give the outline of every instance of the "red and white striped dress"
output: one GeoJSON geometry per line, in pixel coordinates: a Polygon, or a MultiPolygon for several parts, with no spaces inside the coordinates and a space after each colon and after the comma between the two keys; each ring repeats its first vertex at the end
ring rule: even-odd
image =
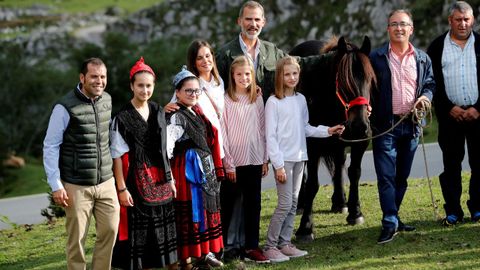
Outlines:
{"type": "Polygon", "coordinates": [[[225,106],[221,121],[222,132],[224,140],[224,145],[225,157],[223,161],[226,172],[235,172],[235,167],[250,165],[261,165],[268,162],[266,150],[265,129],[264,104],[262,96],[258,96],[254,103],[250,103],[249,95],[237,95],[238,100],[234,101],[227,95],[225,95],[225,106]]]}

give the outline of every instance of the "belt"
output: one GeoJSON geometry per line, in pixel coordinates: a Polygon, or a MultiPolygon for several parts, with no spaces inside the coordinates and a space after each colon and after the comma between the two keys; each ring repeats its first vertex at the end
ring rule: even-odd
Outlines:
{"type": "Polygon", "coordinates": [[[461,105],[463,106],[459,106],[464,110],[465,110],[471,107],[473,107],[473,105],[461,105]]]}
{"type": "Polygon", "coordinates": [[[404,116],[405,118],[405,120],[411,120],[411,113],[409,112],[410,113],[402,114],[394,114],[393,117],[395,121],[397,121],[403,118],[404,116]]]}

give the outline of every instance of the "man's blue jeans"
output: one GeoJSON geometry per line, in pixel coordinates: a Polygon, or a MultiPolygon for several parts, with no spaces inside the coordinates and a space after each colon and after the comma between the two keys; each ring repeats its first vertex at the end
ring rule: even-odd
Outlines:
{"type": "Polygon", "coordinates": [[[418,137],[414,137],[415,131],[415,125],[409,120],[405,120],[390,132],[380,137],[373,140],[373,151],[374,163],[377,176],[377,183],[379,194],[380,203],[383,214],[382,224],[384,228],[398,228],[398,213],[405,193],[407,188],[407,179],[410,173],[411,168],[415,152],[418,145],[418,137]]]}

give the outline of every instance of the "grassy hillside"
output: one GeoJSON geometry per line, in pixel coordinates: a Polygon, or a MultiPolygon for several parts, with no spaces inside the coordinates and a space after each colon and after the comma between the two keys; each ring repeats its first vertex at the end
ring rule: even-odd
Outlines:
{"type": "Polygon", "coordinates": [[[44,5],[52,7],[56,12],[77,13],[87,13],[100,11],[110,7],[119,7],[127,13],[132,13],[141,9],[149,7],[155,4],[161,3],[163,1],[155,0],[105,0],[89,1],[86,5],[84,0],[80,0],[9,0],[0,1],[0,6],[6,7],[25,8],[31,7],[33,5],[44,5]]]}
{"type": "MultiPolygon", "coordinates": [[[[377,189],[375,185],[365,184],[359,188],[366,222],[360,226],[346,226],[345,215],[329,213],[332,186],[321,186],[315,202],[315,241],[307,245],[297,245],[309,251],[308,256],[285,263],[263,266],[247,264],[248,269],[359,269],[476,269],[480,264],[480,244],[478,240],[480,224],[474,224],[469,221],[452,228],[443,228],[434,217],[427,181],[423,179],[411,180],[400,214],[403,221],[417,227],[417,231],[409,233],[400,233],[393,242],[383,245],[375,244],[380,230],[381,212],[379,206],[377,189]]],[[[33,269],[66,269],[64,248],[65,240],[64,220],[60,219],[54,224],[45,224],[0,231],[0,269],[8,270],[33,269]]],[[[270,217],[276,204],[276,194],[273,189],[262,194],[261,245],[265,240],[266,232],[270,217]]],[[[432,182],[437,205],[443,202],[437,177],[432,182]]],[[[88,238],[86,251],[91,261],[94,234],[92,230],[88,238]]],[[[245,269],[237,268],[240,262],[234,262],[227,265],[225,269],[245,269]]],[[[466,211],[467,190],[464,189],[462,204],[466,211]]],[[[463,184],[467,187],[469,174],[465,174],[463,184]]],[[[296,217],[297,224],[301,217],[296,217]]]]}
{"type": "Polygon", "coordinates": [[[12,197],[42,193],[48,192],[50,190],[46,181],[46,178],[41,160],[35,159],[27,159],[25,168],[17,169],[7,169],[5,178],[0,183],[0,198],[5,198],[12,197]]]}

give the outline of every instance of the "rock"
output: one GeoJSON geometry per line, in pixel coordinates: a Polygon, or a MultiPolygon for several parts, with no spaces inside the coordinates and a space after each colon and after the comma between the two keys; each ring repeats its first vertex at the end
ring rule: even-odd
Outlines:
{"type": "Polygon", "coordinates": [[[7,167],[8,168],[13,168],[17,169],[22,168],[25,166],[25,160],[21,157],[16,156],[14,155],[10,155],[8,158],[3,161],[3,166],[7,167]]]}

